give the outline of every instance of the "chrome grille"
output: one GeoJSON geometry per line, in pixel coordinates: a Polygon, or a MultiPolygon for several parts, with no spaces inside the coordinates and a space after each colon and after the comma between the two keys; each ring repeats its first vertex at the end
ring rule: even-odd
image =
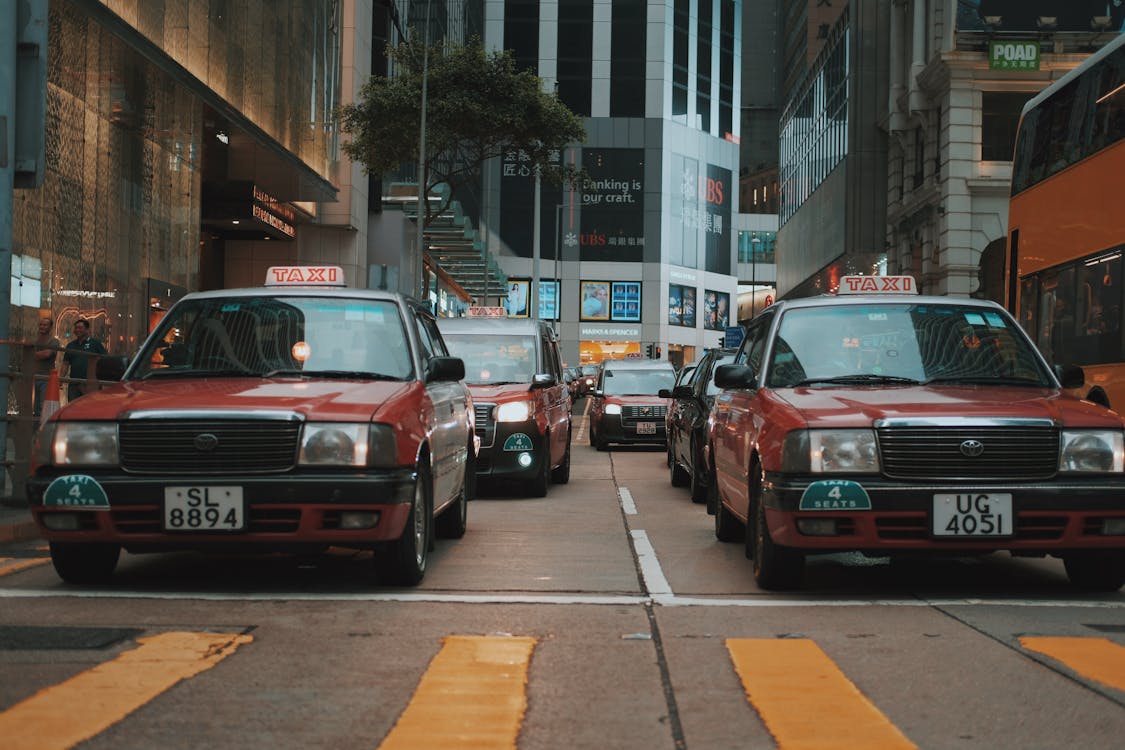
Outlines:
{"type": "Polygon", "coordinates": [[[1056,427],[997,426],[915,427],[880,427],[876,430],[883,472],[888,478],[937,480],[958,479],[1009,480],[1041,480],[1054,476],[1057,470],[1060,434],[1056,427]],[[967,441],[976,441],[984,446],[979,456],[972,457],[964,454],[960,446],[967,441]]]}
{"type": "Polygon", "coordinates": [[[476,435],[480,438],[482,447],[488,447],[492,445],[495,439],[496,425],[494,419],[495,404],[487,403],[474,403],[474,411],[475,431],[476,435]]]}
{"type": "Polygon", "coordinates": [[[145,420],[123,421],[119,427],[120,459],[123,470],[134,473],[235,474],[276,473],[291,469],[296,461],[301,424],[297,421],[265,420],[145,420]],[[196,437],[211,434],[217,439],[213,450],[201,450],[196,447],[196,437]]]}
{"type": "Polygon", "coordinates": [[[623,406],[623,418],[629,420],[662,420],[666,417],[667,406],[663,404],[658,405],[629,405],[623,406]]]}

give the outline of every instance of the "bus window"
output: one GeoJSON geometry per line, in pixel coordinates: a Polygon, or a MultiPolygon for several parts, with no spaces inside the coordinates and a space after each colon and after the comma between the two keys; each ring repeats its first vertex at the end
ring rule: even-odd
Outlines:
{"type": "Polygon", "coordinates": [[[1073,362],[1071,352],[1076,323],[1075,318],[1074,268],[1065,268],[1055,272],[1044,274],[1041,282],[1039,308],[1041,312],[1037,342],[1040,348],[1050,362],[1061,364],[1073,362]]]}
{"type": "Polygon", "coordinates": [[[1036,306],[1039,297],[1038,288],[1038,277],[1032,276],[1020,279],[1020,308],[1019,321],[1025,332],[1038,344],[1036,306]]]}
{"type": "Polygon", "coordinates": [[[1077,327],[1074,348],[1074,364],[1085,365],[1112,362],[1120,359],[1121,352],[1120,329],[1122,262],[1120,251],[1082,262],[1077,267],[1077,327]]]}

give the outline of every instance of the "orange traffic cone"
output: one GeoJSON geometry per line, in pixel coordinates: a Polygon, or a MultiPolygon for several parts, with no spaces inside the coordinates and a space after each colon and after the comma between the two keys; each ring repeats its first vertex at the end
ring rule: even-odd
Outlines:
{"type": "Polygon", "coordinates": [[[57,369],[52,369],[49,376],[43,403],[41,407],[40,425],[44,424],[52,414],[54,414],[60,407],[60,383],[57,369]]]}

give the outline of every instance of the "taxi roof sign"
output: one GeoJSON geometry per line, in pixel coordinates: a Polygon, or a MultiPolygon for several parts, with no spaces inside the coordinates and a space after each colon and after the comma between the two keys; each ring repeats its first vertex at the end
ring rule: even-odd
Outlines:
{"type": "Polygon", "coordinates": [[[507,316],[506,308],[502,307],[470,306],[466,312],[466,317],[478,317],[503,318],[507,316]]]}
{"type": "Polygon", "coordinates": [[[346,286],[343,269],[338,266],[295,266],[272,266],[267,270],[265,286],[270,287],[293,286],[342,287],[346,286]]]}
{"type": "Polygon", "coordinates": [[[859,294],[919,294],[914,277],[908,275],[890,276],[869,276],[852,275],[842,277],[837,291],[838,295],[859,294]]]}

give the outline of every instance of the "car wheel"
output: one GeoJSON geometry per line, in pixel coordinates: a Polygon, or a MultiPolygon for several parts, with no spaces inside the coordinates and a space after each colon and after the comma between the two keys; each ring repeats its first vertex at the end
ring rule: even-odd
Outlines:
{"type": "Polygon", "coordinates": [[[456,500],[442,512],[435,522],[435,536],[445,539],[458,539],[463,537],[467,528],[467,504],[474,494],[476,469],[473,446],[470,441],[464,470],[465,474],[463,480],[462,489],[456,500]]]}
{"type": "Polygon", "coordinates": [[[1125,585],[1125,554],[1117,550],[1076,552],[1064,556],[1064,565],[1068,578],[1074,587],[1085,590],[1109,592],[1116,591],[1125,585]]]}
{"type": "Polygon", "coordinates": [[[747,554],[753,558],[753,573],[758,586],[768,590],[789,590],[799,587],[803,575],[805,559],[803,554],[789,548],[778,545],[773,542],[766,520],[765,507],[761,497],[762,471],[760,464],[756,461],[751,465],[750,478],[750,514],[753,522],[747,532],[747,554]]]}
{"type": "Polygon", "coordinates": [[[701,454],[695,449],[694,439],[691,447],[692,465],[688,473],[692,503],[702,504],[707,502],[707,484],[705,478],[701,476],[700,469],[702,465],[701,454]]]}
{"type": "Polygon", "coordinates": [[[544,436],[544,443],[540,455],[540,459],[538,469],[534,478],[528,481],[526,486],[528,495],[532,497],[541,498],[546,496],[549,488],[551,476],[550,467],[550,450],[549,448],[550,438],[549,433],[544,436]]]}
{"type": "Polygon", "coordinates": [[[410,515],[399,539],[382,544],[376,551],[374,560],[377,575],[381,583],[397,586],[414,586],[423,579],[427,565],[431,539],[433,484],[427,456],[418,466],[413,498],[410,507],[410,515]]]}
{"type": "Polygon", "coordinates": [[[568,428],[566,449],[564,455],[563,461],[560,466],[552,470],[551,479],[552,483],[559,484],[568,484],[570,476],[571,452],[571,444],[572,440],[570,428],[568,428]]]}
{"type": "Polygon", "coordinates": [[[73,543],[51,542],[49,546],[52,563],[59,577],[64,581],[71,584],[96,584],[108,581],[116,567],[120,553],[120,545],[105,543],[73,543]]]}

